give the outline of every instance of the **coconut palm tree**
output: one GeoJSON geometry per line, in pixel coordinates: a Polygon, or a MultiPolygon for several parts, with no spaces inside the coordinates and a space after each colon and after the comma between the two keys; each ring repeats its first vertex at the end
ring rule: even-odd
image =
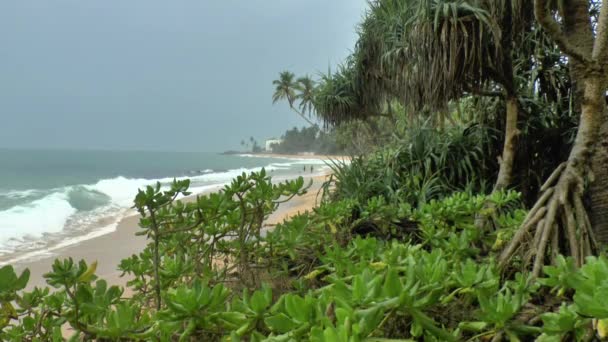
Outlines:
{"type": "Polygon", "coordinates": [[[295,76],[292,72],[284,71],[279,74],[279,79],[273,81],[273,85],[275,85],[275,91],[272,98],[273,100],[273,104],[281,100],[287,100],[288,104],[292,107],[296,97],[295,88],[295,76]]]}
{"type": "Polygon", "coordinates": [[[282,100],[286,100],[292,110],[298,114],[312,126],[315,125],[305,114],[299,111],[294,105],[295,101],[298,97],[297,91],[300,89],[298,83],[295,79],[295,75],[291,72],[287,71],[282,71],[279,76],[279,79],[273,81],[273,85],[275,85],[275,91],[272,97],[274,104],[282,100]]]}
{"type": "Polygon", "coordinates": [[[299,78],[297,80],[296,88],[298,92],[295,97],[299,100],[299,107],[301,112],[310,116],[314,110],[315,82],[307,75],[299,78]]]}

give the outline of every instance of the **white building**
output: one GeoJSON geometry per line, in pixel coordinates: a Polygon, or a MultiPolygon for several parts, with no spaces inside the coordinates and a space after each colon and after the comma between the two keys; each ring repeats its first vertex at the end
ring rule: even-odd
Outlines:
{"type": "Polygon", "coordinates": [[[284,141],[281,139],[270,139],[265,141],[265,150],[268,152],[273,152],[273,145],[278,144],[280,144],[284,141]]]}

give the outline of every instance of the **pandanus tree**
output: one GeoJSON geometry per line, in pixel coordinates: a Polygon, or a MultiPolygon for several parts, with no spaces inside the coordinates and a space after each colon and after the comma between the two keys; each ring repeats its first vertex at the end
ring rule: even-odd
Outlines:
{"type": "MultiPolygon", "coordinates": [[[[599,134],[592,159],[592,164],[591,168],[594,179],[590,182],[589,190],[590,208],[590,221],[594,231],[596,240],[601,247],[608,245],[608,120],[604,120],[603,124],[599,127],[599,134]]],[[[599,23],[599,15],[601,11],[602,0],[591,2],[592,23],[596,31],[599,23]]],[[[607,92],[605,98],[608,107],[608,94],[607,92]]],[[[586,45],[590,46],[590,41],[586,45]]],[[[596,39],[600,39],[599,35],[596,39]]],[[[589,52],[589,47],[586,51],[589,52]]]]}
{"type": "Polygon", "coordinates": [[[306,114],[306,110],[310,116],[311,112],[311,107],[312,99],[314,96],[314,84],[310,78],[303,78],[296,80],[295,76],[292,72],[284,71],[279,74],[279,79],[273,81],[273,85],[275,85],[275,91],[272,97],[273,103],[274,104],[282,100],[286,100],[290,108],[304,119],[308,123],[312,126],[316,125],[306,114]],[[300,110],[297,109],[295,105],[297,99],[300,99],[300,110]]]}
{"type": "Polygon", "coordinates": [[[341,123],[359,118],[364,117],[358,107],[358,102],[359,96],[355,92],[352,77],[351,69],[346,65],[341,65],[335,73],[330,70],[325,74],[322,74],[319,83],[316,96],[314,102],[315,109],[326,125],[337,125],[341,123]]]}
{"type": "Polygon", "coordinates": [[[517,0],[438,1],[434,0],[377,0],[371,3],[371,9],[360,30],[360,36],[354,56],[356,61],[356,84],[362,97],[362,103],[367,107],[378,107],[386,96],[400,99],[414,113],[426,112],[445,113],[449,102],[471,95],[503,97],[506,108],[504,143],[499,172],[494,188],[498,190],[510,186],[516,147],[517,125],[519,111],[518,88],[515,79],[513,61],[514,47],[531,27],[530,9],[527,1],[517,0]]]}
{"type": "MultiPolygon", "coordinates": [[[[494,189],[499,190],[511,184],[519,109],[518,69],[536,63],[522,44],[530,32],[541,29],[562,50],[562,59],[568,60],[575,101],[580,107],[579,127],[568,160],[555,171],[541,188],[542,194],[518,233],[501,257],[503,266],[523,242],[528,248],[523,262],[531,264],[534,274],[539,275],[548,253],[554,258],[558,253],[571,254],[580,265],[584,257],[592,253],[595,242],[589,218],[582,201],[584,186],[589,180],[592,156],[595,149],[596,171],[606,167],[606,135],[598,139],[598,128],[607,126],[604,99],[606,87],[606,73],[608,34],[606,27],[608,4],[602,3],[595,30],[590,19],[590,1],[581,0],[545,1],[490,0],[484,1],[380,0],[373,2],[356,52],[361,80],[355,85],[368,88],[360,94],[396,94],[410,107],[419,110],[441,111],[448,102],[468,94],[495,95],[498,90],[505,101],[506,118],[503,132],[505,136],[500,168],[494,189]]],[[[607,202],[605,192],[601,194],[602,180],[596,180],[592,185],[592,216],[600,219],[607,202]]],[[[603,230],[595,230],[599,237],[608,236],[603,230]]]]}
{"type": "MultiPolygon", "coordinates": [[[[567,0],[554,2],[546,0],[534,0],[534,13],[537,21],[558,46],[569,63],[574,86],[574,92],[580,107],[579,125],[574,143],[567,161],[560,165],[547,180],[541,189],[541,195],[529,213],[520,229],[500,257],[500,262],[504,265],[521,246],[525,246],[524,262],[532,265],[533,275],[539,275],[548,255],[552,261],[559,253],[571,255],[580,266],[585,256],[592,254],[597,246],[589,216],[583,203],[585,184],[591,180],[591,170],[594,151],[599,152],[599,160],[603,159],[606,152],[605,130],[600,136],[600,127],[606,128],[608,118],[604,99],[607,85],[606,77],[608,68],[608,2],[601,3],[597,25],[593,30],[590,14],[590,6],[593,2],[585,0],[567,0]]],[[[601,209],[607,203],[600,200],[595,205],[601,209]]],[[[593,186],[590,196],[594,197],[593,186]]],[[[604,236],[605,232],[600,230],[600,235],[604,236]]]]}
{"type": "MultiPolygon", "coordinates": [[[[531,35],[540,36],[539,42],[558,46],[562,53],[553,64],[561,64],[570,72],[568,87],[573,87],[574,112],[580,112],[579,125],[568,160],[556,169],[540,189],[541,194],[522,227],[500,258],[503,266],[522,244],[527,247],[523,263],[531,264],[534,274],[538,275],[548,255],[572,254],[580,265],[584,257],[593,252],[595,241],[590,222],[608,223],[601,215],[607,212],[608,195],[605,178],[591,182],[591,220],[582,201],[584,186],[590,179],[591,159],[597,175],[605,173],[608,157],[608,125],[604,102],[608,36],[606,29],[607,3],[603,3],[594,29],[590,17],[590,5],[601,3],[597,1],[575,0],[550,1],[492,0],[463,1],[421,0],[375,0],[360,29],[360,36],[348,68],[321,83],[326,95],[317,99],[317,106],[324,119],[336,122],[377,110],[387,97],[397,98],[416,112],[441,112],[449,102],[470,95],[503,97],[505,108],[504,140],[499,171],[494,190],[504,189],[511,183],[518,131],[517,124],[521,104],[519,100],[522,77],[528,89],[543,89],[545,100],[556,101],[564,87],[546,83],[548,75],[532,75],[547,63],[547,59],[532,53],[540,47],[527,41],[531,35]],[[600,126],[602,135],[598,136],[600,126]]],[[[596,229],[597,237],[608,237],[608,230],[596,229]]]]}

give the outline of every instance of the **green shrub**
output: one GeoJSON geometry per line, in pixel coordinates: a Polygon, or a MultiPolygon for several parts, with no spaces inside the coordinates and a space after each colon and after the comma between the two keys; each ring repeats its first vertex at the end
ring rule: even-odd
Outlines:
{"type": "Polygon", "coordinates": [[[586,340],[605,335],[608,318],[608,260],[604,257],[591,258],[578,270],[571,259],[558,258],[558,265],[545,268],[546,278],[534,279],[519,273],[507,278],[497,270],[492,248],[508,237],[524,218],[517,192],[497,192],[490,196],[456,193],[412,205],[404,201],[391,201],[382,196],[325,201],[320,207],[286,221],[264,235],[262,221],[282,202],[306,191],[302,179],[273,185],[264,172],[240,176],[220,192],[189,202],[176,201],[177,194],[188,194],[188,182],[175,182],[167,192],[155,186],[139,193],[135,204],[142,213],[141,225],[151,244],[140,254],[122,261],[120,269],[131,277],[128,285],[133,295],[124,298],[124,290],[95,277],[96,264],[58,259],[45,277],[51,288],[24,291],[29,275],[28,270],[17,276],[11,266],[0,268],[0,341],[64,341],[61,326],[69,325],[75,332],[71,340],[130,341],[149,340],[168,341],[386,341],[535,340],[543,341],[586,340]],[[495,216],[496,230],[483,236],[473,225],[478,214],[495,216]],[[415,223],[415,230],[404,230],[404,222],[415,223]],[[482,209],[488,200],[494,204],[489,210],[482,209]],[[374,229],[362,232],[362,224],[374,229]]]}
{"type": "Polygon", "coordinates": [[[372,197],[382,196],[390,202],[404,202],[416,207],[433,199],[441,198],[455,191],[483,192],[489,189],[491,184],[487,179],[493,179],[495,171],[490,161],[486,160],[488,145],[494,138],[488,129],[478,125],[462,128],[457,126],[441,131],[423,125],[409,128],[391,144],[387,147],[365,156],[355,157],[349,162],[339,161],[331,161],[332,177],[328,183],[335,185],[332,196],[337,199],[353,199],[362,204],[372,197]]]}

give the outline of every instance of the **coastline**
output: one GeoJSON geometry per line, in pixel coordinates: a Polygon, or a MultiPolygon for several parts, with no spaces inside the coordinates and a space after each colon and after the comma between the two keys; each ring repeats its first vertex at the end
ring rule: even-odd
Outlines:
{"type": "Polygon", "coordinates": [[[351,157],[346,155],[326,155],[304,154],[286,154],[264,153],[243,153],[239,156],[267,158],[306,160],[321,160],[326,161],[333,160],[350,161],[351,157]]]}
{"type": "MultiPolygon", "coordinates": [[[[18,273],[27,268],[31,271],[31,274],[27,289],[31,289],[36,286],[46,286],[43,275],[51,270],[52,263],[56,259],[72,258],[76,261],[83,259],[90,263],[94,261],[98,262],[96,273],[98,277],[106,280],[108,284],[123,286],[130,280],[126,277],[121,277],[121,273],[117,268],[121,260],[142,251],[148,242],[144,236],[136,236],[135,233],[139,231],[139,215],[134,213],[121,218],[115,230],[79,242],[55,249],[51,253],[35,258],[21,260],[11,263],[18,273]]],[[[281,222],[287,218],[313,208],[316,204],[317,194],[328,173],[324,172],[320,174],[304,175],[297,174],[290,178],[304,176],[306,183],[312,179],[313,183],[311,187],[305,195],[293,198],[291,201],[280,204],[278,209],[264,223],[269,227],[281,222]]],[[[220,190],[223,185],[218,186],[188,197],[185,200],[220,190]]]]}

